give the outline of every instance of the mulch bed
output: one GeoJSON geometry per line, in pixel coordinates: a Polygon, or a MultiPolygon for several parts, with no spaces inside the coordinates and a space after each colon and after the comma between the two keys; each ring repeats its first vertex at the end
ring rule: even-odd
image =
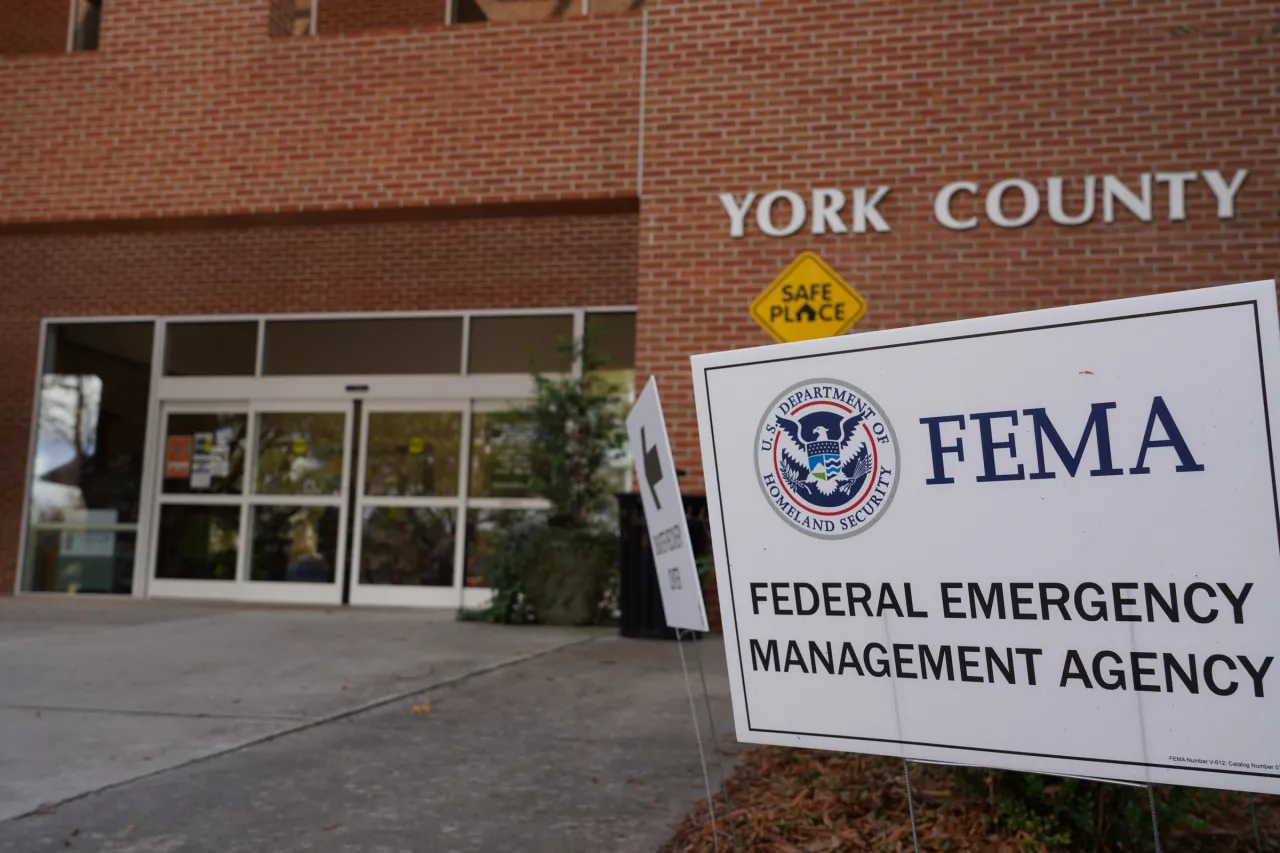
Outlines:
{"type": "MultiPolygon", "coordinates": [[[[905,853],[913,850],[901,760],[880,757],[761,746],[745,754],[729,785],[740,850],[756,853],[827,853],[831,851],[873,851],[877,853],[905,853]]],[[[1022,853],[1067,847],[1046,848],[1034,838],[996,834],[988,827],[995,808],[988,799],[964,791],[954,772],[935,765],[911,764],[916,816],[922,851],[983,851],[987,853],[1022,853]]],[[[1207,798],[1199,817],[1206,825],[1196,830],[1181,826],[1160,828],[1165,853],[1228,853],[1257,851],[1247,795],[1226,793],[1207,798]]],[[[659,853],[712,853],[713,841],[705,802],[698,802],[677,826],[676,834],[659,853]]],[[[1280,850],[1280,797],[1257,796],[1256,807],[1264,853],[1280,850]]],[[[734,846],[723,838],[718,849],[730,853],[734,846]]],[[[722,814],[724,804],[717,799],[717,816],[722,814]]],[[[1119,853],[1100,846],[1099,853],[1119,853]]]]}

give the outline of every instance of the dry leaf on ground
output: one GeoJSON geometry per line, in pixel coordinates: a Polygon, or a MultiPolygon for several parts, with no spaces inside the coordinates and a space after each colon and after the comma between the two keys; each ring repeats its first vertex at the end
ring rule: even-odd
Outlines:
{"type": "MultiPolygon", "coordinates": [[[[742,851],[752,853],[788,853],[912,851],[912,844],[901,760],[882,757],[762,746],[746,753],[729,783],[733,825],[742,851]]],[[[1046,849],[1027,836],[1004,837],[992,833],[988,819],[993,809],[987,798],[965,795],[947,768],[913,763],[911,770],[921,851],[956,853],[1034,853],[1046,849]]],[[[1208,824],[1202,832],[1173,827],[1162,833],[1165,853],[1249,853],[1257,850],[1247,808],[1247,796],[1225,796],[1220,811],[1200,816],[1208,824]]],[[[715,849],[705,800],[694,804],[660,853],[711,853],[715,849]]],[[[1280,851],[1280,797],[1257,797],[1257,808],[1264,851],[1280,851]]],[[[723,821],[723,799],[717,796],[716,815],[723,821]]]]}

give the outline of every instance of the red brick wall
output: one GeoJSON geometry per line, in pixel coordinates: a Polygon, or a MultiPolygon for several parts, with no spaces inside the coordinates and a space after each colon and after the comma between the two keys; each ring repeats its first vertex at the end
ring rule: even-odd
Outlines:
{"type": "Polygon", "coordinates": [[[634,196],[640,28],[638,16],[612,16],[522,24],[482,24],[306,38],[269,38],[269,0],[111,0],[104,9],[100,48],[91,55],[0,58],[0,222],[287,210],[634,196]]]}
{"type": "Polygon", "coordinates": [[[22,450],[0,454],[0,596],[11,591],[20,525],[41,317],[64,316],[373,311],[634,305],[638,218],[633,214],[613,214],[232,229],[0,236],[0,384],[7,402],[0,410],[0,447],[22,450]]]}
{"type": "MultiPolygon", "coordinates": [[[[462,290],[436,270],[458,270],[464,241],[427,239],[423,254],[395,234],[446,234],[469,223],[73,236],[0,236],[0,384],[12,401],[0,415],[0,438],[25,448],[38,315],[278,310],[291,298],[310,311],[484,305],[507,280],[531,274],[545,285],[511,290],[507,300],[597,301],[590,292],[549,290],[563,279],[597,288],[587,270],[612,263],[630,268],[640,309],[638,367],[659,374],[680,467],[700,471],[687,362],[689,353],[769,342],[747,315],[747,304],[799,251],[815,249],[869,299],[862,330],[1280,276],[1280,12],[1274,0],[1062,0],[873,0],[835,4],[824,0],[659,0],[649,5],[642,205],[592,265],[573,236],[590,218],[575,218],[538,238],[515,220],[490,223],[484,274],[462,290]],[[1249,169],[1233,221],[1219,220],[1203,181],[1189,187],[1186,222],[1168,222],[1161,191],[1151,224],[1121,212],[1113,225],[1054,226],[1045,214],[1026,228],[949,231],[933,220],[932,197],[945,182],[1025,178],[1043,187],[1046,177],[1115,174],[1134,185],[1142,172],[1249,169]],[[892,186],[880,209],[893,228],[887,234],[764,237],[751,224],[744,239],[731,241],[718,193],[892,186]]],[[[101,49],[92,56],[0,58],[0,222],[486,203],[632,196],[638,157],[640,18],[627,16],[270,40],[268,0],[111,0],[104,15],[101,49]]],[[[23,462],[0,457],[0,556],[12,551],[23,462]]]]}
{"type": "Polygon", "coordinates": [[[318,33],[325,34],[405,27],[442,26],[446,23],[446,10],[449,0],[320,0],[318,11],[318,33]]]}
{"type": "Polygon", "coordinates": [[[36,53],[65,53],[67,48],[70,8],[69,0],[0,0],[0,56],[12,56],[36,53]]]}
{"type": "Polygon", "coordinates": [[[639,290],[638,369],[658,374],[679,466],[701,472],[687,356],[693,352],[766,344],[771,340],[748,316],[748,304],[800,251],[814,249],[870,301],[860,331],[1280,276],[1280,32],[1280,6],[1269,2],[1091,2],[884,0],[834,4],[823,0],[663,0],[650,6],[639,290]],[[1121,209],[1114,224],[1103,224],[1100,205],[1092,223],[1073,229],[1052,224],[1045,212],[1029,227],[1006,231],[983,221],[975,231],[951,232],[933,219],[933,196],[947,182],[973,179],[985,189],[1002,178],[1027,178],[1044,190],[1044,178],[1115,174],[1134,185],[1142,171],[1249,168],[1233,221],[1218,220],[1212,195],[1202,181],[1188,188],[1186,222],[1170,223],[1159,191],[1153,223],[1141,223],[1121,209]],[[732,241],[717,194],[839,188],[892,186],[880,208],[892,232],[813,237],[807,228],[785,240],[762,236],[749,217],[746,238],[732,241]],[[1203,34],[1177,35],[1176,27],[1199,28],[1203,34]]]}

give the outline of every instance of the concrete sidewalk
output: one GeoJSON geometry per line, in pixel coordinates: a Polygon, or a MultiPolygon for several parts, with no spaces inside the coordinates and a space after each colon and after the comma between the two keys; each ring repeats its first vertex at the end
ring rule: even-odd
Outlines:
{"type": "Polygon", "coordinates": [[[495,626],[456,623],[447,612],[256,608],[93,599],[0,598],[0,819],[8,818],[103,787],[315,723],[436,684],[588,638],[594,633],[565,629],[506,630],[495,626]]]}
{"type": "MultiPolygon", "coordinates": [[[[624,641],[609,632],[458,624],[446,616],[414,612],[258,609],[144,603],[10,600],[0,603],[0,800],[8,821],[0,819],[0,852],[67,849],[128,851],[395,850],[652,851],[703,788],[675,643],[624,641]],[[413,714],[426,697],[432,710],[413,714]]],[[[722,736],[732,741],[722,646],[708,642],[703,650],[722,736]]]]}

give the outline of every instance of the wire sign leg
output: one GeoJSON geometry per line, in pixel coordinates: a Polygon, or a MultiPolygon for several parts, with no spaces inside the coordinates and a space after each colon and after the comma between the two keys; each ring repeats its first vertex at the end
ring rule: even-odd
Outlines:
{"type": "Polygon", "coordinates": [[[905,757],[903,761],[904,775],[906,786],[910,822],[915,853],[920,853],[917,825],[914,810],[914,800],[911,783],[909,765],[905,757]]]}
{"type": "Polygon", "coordinates": [[[692,688],[683,648],[683,630],[676,628],[678,647],[688,696],[704,781],[712,830],[713,850],[718,853],[719,833],[717,825],[714,802],[709,777],[709,773],[692,688]]]}
{"type": "Polygon", "coordinates": [[[1154,792],[1152,787],[1149,783],[1147,786],[1152,823],[1154,840],[1154,847],[1155,853],[1162,853],[1162,848],[1160,836],[1154,792]]]}
{"type": "Polygon", "coordinates": [[[1251,792],[1250,797],[1250,807],[1252,826],[1255,837],[1255,841],[1258,853],[1262,853],[1262,844],[1259,826],[1257,817],[1255,797],[1251,792]]]}
{"type": "Polygon", "coordinates": [[[739,852],[739,844],[732,816],[733,812],[730,800],[726,772],[715,726],[714,719],[701,652],[701,640],[695,640],[694,645],[696,658],[700,675],[713,750],[717,761],[721,783],[721,788],[724,798],[724,816],[732,842],[735,853],[739,852]]]}

